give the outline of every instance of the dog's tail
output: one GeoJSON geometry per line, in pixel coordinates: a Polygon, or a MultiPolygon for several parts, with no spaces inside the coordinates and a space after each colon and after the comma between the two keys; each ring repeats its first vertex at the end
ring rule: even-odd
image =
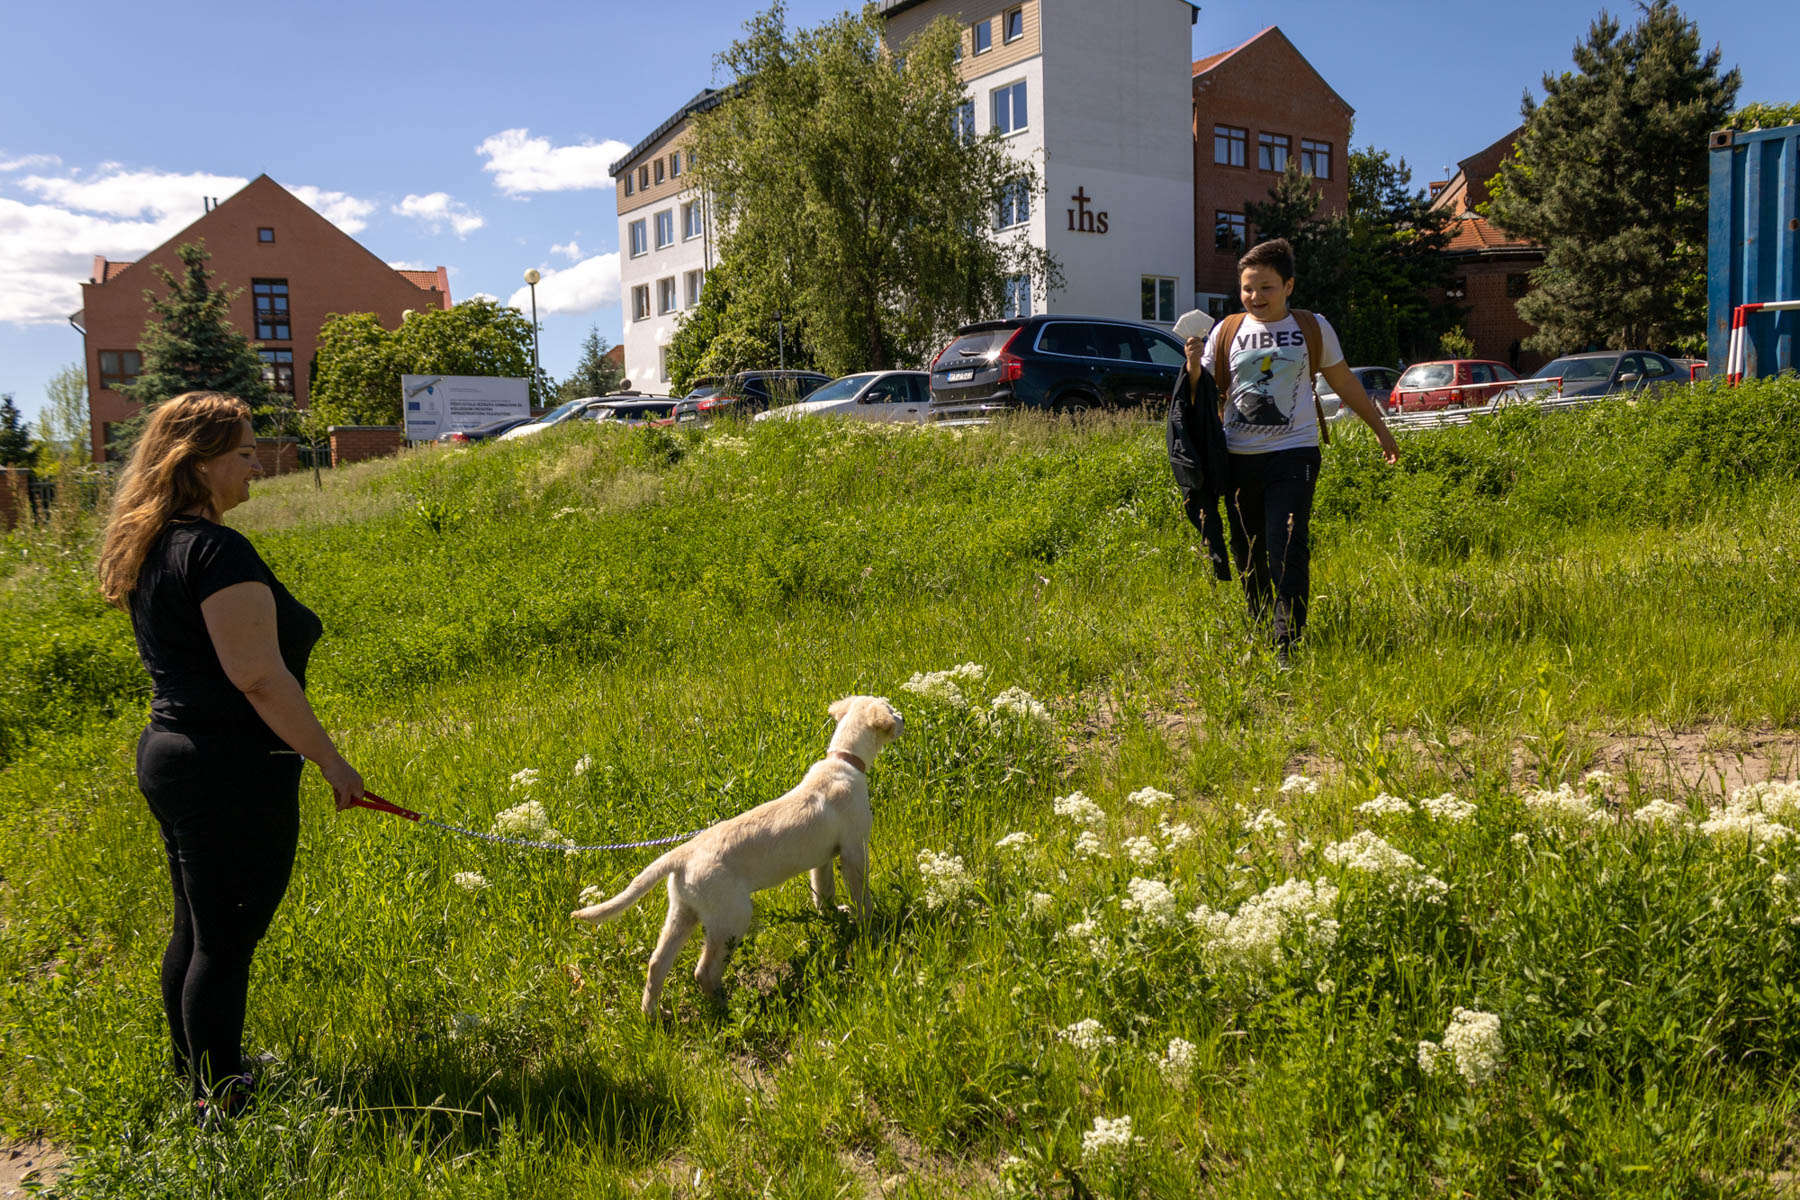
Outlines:
{"type": "Polygon", "coordinates": [[[603,923],[612,920],[630,908],[676,867],[686,845],[669,851],[651,863],[630,882],[621,892],[601,903],[574,911],[572,917],[596,923],[603,923]]]}

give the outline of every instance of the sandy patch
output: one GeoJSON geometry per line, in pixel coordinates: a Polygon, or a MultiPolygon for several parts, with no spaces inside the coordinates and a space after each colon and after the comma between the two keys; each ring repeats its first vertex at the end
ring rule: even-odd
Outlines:
{"type": "Polygon", "coordinates": [[[11,1200],[37,1194],[53,1186],[59,1172],[66,1162],[65,1156],[49,1143],[41,1139],[0,1145],[0,1200],[11,1200]]]}

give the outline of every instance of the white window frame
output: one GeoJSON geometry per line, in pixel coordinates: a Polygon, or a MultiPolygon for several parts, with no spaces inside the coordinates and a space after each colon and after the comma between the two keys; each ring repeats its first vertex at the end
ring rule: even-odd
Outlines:
{"type": "Polygon", "coordinates": [[[682,204],[682,240],[689,241],[701,237],[704,231],[701,216],[701,203],[698,199],[682,204]]]}
{"type": "Polygon", "coordinates": [[[646,218],[639,218],[628,225],[628,241],[629,257],[633,258],[642,257],[648,253],[648,231],[646,218]]]}
{"type": "Polygon", "coordinates": [[[670,154],[669,159],[669,174],[671,179],[680,177],[682,173],[681,160],[681,152],[678,149],[670,154]]]}
{"type": "Polygon", "coordinates": [[[1140,297],[1144,283],[1152,286],[1152,301],[1153,315],[1142,317],[1145,322],[1160,324],[1173,324],[1176,318],[1177,296],[1179,285],[1179,277],[1141,275],[1140,297]]]}
{"type": "Polygon", "coordinates": [[[666,382],[670,381],[669,366],[669,357],[670,347],[662,344],[659,348],[659,382],[666,382]]]}
{"type": "Polygon", "coordinates": [[[1023,178],[1014,178],[1004,185],[997,207],[995,229],[1000,230],[1016,229],[1028,224],[1031,218],[1029,190],[1023,178]]]}
{"type": "Polygon", "coordinates": [[[1009,137],[1028,131],[1030,126],[1027,80],[1019,79],[990,90],[990,117],[993,128],[1004,136],[1009,137]],[[1003,129],[999,120],[998,101],[1003,93],[1008,99],[1008,126],[1003,129]],[[1018,120],[1019,105],[1014,102],[1021,97],[1025,98],[1025,118],[1022,122],[1018,120]]]}
{"type": "Polygon", "coordinates": [[[653,168],[653,183],[660,186],[665,180],[666,172],[666,165],[664,160],[660,156],[654,161],[653,168]]]}
{"type": "Polygon", "coordinates": [[[1002,32],[1002,44],[1008,44],[1021,40],[1024,36],[1023,5],[1005,11],[1001,16],[1002,32]],[[1013,19],[1017,17],[1017,32],[1012,31],[1013,19]]]}
{"type": "Polygon", "coordinates": [[[660,250],[674,244],[674,210],[671,208],[658,211],[655,215],[656,248],[660,250]]]}
{"type": "Polygon", "coordinates": [[[1032,316],[1030,279],[1028,275],[1013,275],[1006,280],[1001,316],[1005,318],[1032,316]]]}
{"type": "Polygon", "coordinates": [[[985,18],[970,24],[972,52],[977,55],[991,51],[993,47],[992,34],[992,18],[985,18]],[[982,44],[983,38],[982,33],[977,31],[985,31],[986,45],[982,44]]]}
{"type": "Polygon", "coordinates": [[[633,322],[647,320],[650,315],[650,296],[649,285],[636,285],[632,288],[633,308],[633,322]]]}
{"type": "Polygon", "coordinates": [[[635,175],[633,171],[627,170],[624,174],[624,195],[629,196],[635,194],[635,175]]]}
{"type": "Polygon", "coordinates": [[[966,144],[974,141],[977,136],[975,118],[975,103],[973,99],[967,99],[960,103],[953,118],[953,129],[960,141],[966,144]]]}
{"type": "Polygon", "coordinates": [[[676,277],[670,276],[657,279],[657,315],[665,315],[678,310],[679,296],[676,277]]]}
{"type": "Polygon", "coordinates": [[[697,268],[687,271],[684,275],[685,307],[691,309],[697,305],[703,293],[705,277],[706,273],[704,269],[697,268]]]}

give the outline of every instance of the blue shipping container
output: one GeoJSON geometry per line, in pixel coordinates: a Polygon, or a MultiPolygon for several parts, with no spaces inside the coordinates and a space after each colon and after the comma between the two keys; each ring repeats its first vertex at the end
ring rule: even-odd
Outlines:
{"type": "MultiPolygon", "coordinates": [[[[1711,138],[1708,267],[1708,375],[1723,379],[1734,311],[1739,305],[1756,302],[1800,301],[1800,125],[1745,133],[1721,131],[1711,138]]],[[[1745,376],[1771,376],[1795,368],[1795,336],[1800,333],[1800,311],[1750,313],[1746,322],[1747,356],[1745,376]]]]}

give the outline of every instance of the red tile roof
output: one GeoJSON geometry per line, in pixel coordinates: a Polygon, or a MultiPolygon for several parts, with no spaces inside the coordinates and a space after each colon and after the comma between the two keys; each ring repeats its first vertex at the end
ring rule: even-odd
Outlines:
{"type": "Polygon", "coordinates": [[[1209,72],[1225,60],[1273,30],[1276,26],[1268,26],[1236,47],[1195,60],[1192,65],[1192,74],[1196,76],[1209,72]]]}
{"type": "Polygon", "coordinates": [[[127,268],[134,264],[130,261],[123,262],[107,260],[103,264],[102,272],[96,276],[96,282],[104,284],[115,278],[127,268]]]}
{"type": "Polygon", "coordinates": [[[1467,212],[1458,217],[1451,229],[1451,239],[1446,248],[1447,253],[1478,253],[1484,251],[1511,250],[1533,250],[1538,248],[1534,243],[1507,233],[1477,213],[1467,212]]]}
{"type": "Polygon", "coordinates": [[[433,270],[398,269],[397,273],[421,289],[428,290],[436,288],[438,281],[437,271],[433,270]]]}

